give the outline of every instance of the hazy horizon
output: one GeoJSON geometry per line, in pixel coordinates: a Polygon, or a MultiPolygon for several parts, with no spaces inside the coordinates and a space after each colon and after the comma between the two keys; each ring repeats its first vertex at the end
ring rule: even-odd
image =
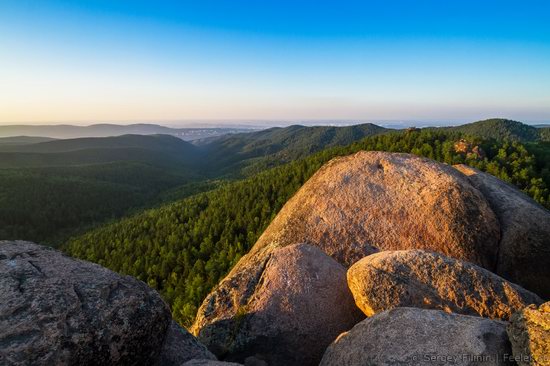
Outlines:
{"type": "Polygon", "coordinates": [[[457,121],[466,122],[499,116],[535,124],[550,121],[550,27],[546,18],[550,5],[543,0],[522,4],[512,1],[448,1],[425,0],[421,2],[344,1],[256,2],[243,0],[228,2],[210,0],[201,2],[175,1],[79,1],[47,0],[39,1],[0,2],[0,39],[3,51],[0,64],[0,124],[35,123],[92,123],[142,121],[220,120],[229,121],[255,120],[272,121],[355,120],[457,121]]]}
{"type": "MultiPolygon", "coordinates": [[[[456,126],[483,120],[494,118],[505,118],[503,117],[490,117],[473,120],[408,120],[404,119],[386,120],[357,119],[353,120],[349,119],[338,119],[328,120],[324,119],[284,120],[244,120],[236,119],[232,120],[222,119],[200,120],[182,120],[176,121],[172,120],[164,121],[160,120],[132,121],[68,121],[59,123],[48,121],[42,123],[30,122],[8,123],[0,123],[0,127],[5,126],[65,126],[88,127],[96,125],[114,125],[123,126],[145,124],[157,125],[172,128],[213,128],[228,127],[259,128],[282,127],[293,125],[316,126],[346,126],[369,123],[391,128],[408,127],[435,127],[456,126]]],[[[550,125],[550,120],[537,120],[535,121],[518,121],[528,125],[550,125]]]]}

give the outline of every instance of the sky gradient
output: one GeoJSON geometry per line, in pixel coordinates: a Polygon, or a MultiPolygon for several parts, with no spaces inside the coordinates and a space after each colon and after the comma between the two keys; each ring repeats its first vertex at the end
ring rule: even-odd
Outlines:
{"type": "Polygon", "coordinates": [[[529,122],[550,122],[550,1],[477,1],[406,0],[398,1],[246,1],[242,0],[160,1],[108,1],[0,0],[0,124],[27,122],[42,123],[119,121],[123,122],[221,119],[226,120],[308,120],[312,119],[470,121],[492,117],[504,117],[529,122]]]}

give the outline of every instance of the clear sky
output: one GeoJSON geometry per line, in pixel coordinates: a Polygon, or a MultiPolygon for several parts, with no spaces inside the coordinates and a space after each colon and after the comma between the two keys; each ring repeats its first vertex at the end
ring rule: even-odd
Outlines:
{"type": "Polygon", "coordinates": [[[0,123],[27,122],[44,123],[48,122],[147,121],[209,119],[234,119],[301,120],[305,119],[418,120],[473,120],[492,117],[503,117],[532,122],[550,120],[550,1],[466,0],[407,0],[351,1],[247,0],[143,1],[102,0],[88,1],[34,0],[0,0],[0,123]]]}

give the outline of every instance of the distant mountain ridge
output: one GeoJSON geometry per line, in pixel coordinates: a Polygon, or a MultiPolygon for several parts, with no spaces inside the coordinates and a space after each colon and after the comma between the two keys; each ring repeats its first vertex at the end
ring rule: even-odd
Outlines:
{"type": "MultiPolygon", "coordinates": [[[[98,133],[98,128],[104,133],[115,133],[128,129],[148,134],[129,134],[105,137],[86,137],[70,139],[54,139],[47,137],[22,137],[0,138],[0,167],[57,166],[83,164],[104,163],[114,161],[136,161],[159,162],[163,160],[182,162],[192,165],[192,160],[200,157],[200,163],[196,166],[209,177],[255,173],[263,169],[304,157],[323,149],[338,146],[344,146],[369,136],[395,131],[370,123],[358,125],[338,127],[330,126],[317,126],[309,127],[297,125],[282,128],[278,127],[246,133],[233,133],[196,140],[193,144],[185,142],[181,137],[170,134],[150,134],[156,129],[172,131],[176,130],[161,126],[144,124],[121,126],[104,124],[85,127],[69,126],[71,128],[87,129],[88,133],[98,133]]],[[[454,127],[426,128],[430,130],[442,130],[489,139],[502,140],[506,139],[524,142],[550,141],[550,127],[537,128],[515,121],[504,119],[490,119],[454,127]]],[[[29,128],[62,129],[68,126],[23,126],[29,128]]],[[[8,128],[11,126],[0,126],[0,130],[8,128]]]]}
{"type": "Polygon", "coordinates": [[[53,138],[44,137],[28,136],[11,136],[9,137],[4,137],[0,138],[0,147],[4,146],[13,145],[17,145],[34,144],[42,142],[57,140],[53,138]]]}
{"type": "Polygon", "coordinates": [[[171,150],[175,149],[178,150],[184,148],[193,149],[194,145],[171,135],[161,134],[151,134],[147,135],[135,134],[124,134],[126,135],[103,137],[91,137],[68,139],[55,139],[47,141],[40,141],[36,143],[5,147],[0,147],[0,151],[32,152],[43,153],[66,152],[96,148],[126,148],[130,147],[150,149],[171,150]]]}
{"type": "MultiPolygon", "coordinates": [[[[245,146],[252,140],[258,143],[257,149],[270,142],[289,147],[294,144],[291,140],[300,140],[311,141],[317,139],[329,145],[336,145],[348,142],[351,136],[365,136],[388,131],[393,129],[383,127],[370,123],[348,126],[310,126],[294,125],[286,127],[276,127],[258,131],[256,128],[229,127],[181,128],[168,127],[155,124],[138,123],[128,125],[106,124],[95,124],[87,126],[64,125],[10,125],[0,126],[0,145],[6,144],[2,142],[3,138],[11,138],[18,142],[39,142],[30,139],[45,138],[66,139],[70,138],[119,136],[129,134],[147,135],[158,134],[165,134],[174,136],[187,141],[193,141],[198,145],[220,144],[231,145],[241,145],[242,149],[250,152],[251,146],[245,146]],[[238,142],[244,135],[248,136],[243,140],[238,142]],[[227,134],[234,135],[232,140],[227,134]],[[260,144],[256,141],[265,141],[260,144]]],[[[425,127],[429,129],[445,129],[487,138],[508,139],[523,141],[550,140],[547,136],[550,135],[550,125],[527,125],[520,122],[501,118],[493,118],[457,126],[449,127],[425,127]]]]}
{"type": "Polygon", "coordinates": [[[95,124],[87,126],[80,126],[64,124],[60,125],[10,125],[0,126],[0,137],[25,136],[35,136],[66,139],[69,138],[94,137],[101,137],[116,136],[128,134],[150,135],[153,134],[166,134],[175,136],[184,140],[192,140],[221,135],[229,133],[236,133],[248,131],[247,129],[241,128],[175,128],[163,126],[155,124],[141,124],[120,125],[114,124],[95,124]]]}

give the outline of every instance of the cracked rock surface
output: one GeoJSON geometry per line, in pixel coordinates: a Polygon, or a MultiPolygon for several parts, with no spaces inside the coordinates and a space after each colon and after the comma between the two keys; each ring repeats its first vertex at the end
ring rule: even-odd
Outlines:
{"type": "Polygon", "coordinates": [[[55,250],[32,243],[20,241],[0,241],[0,365],[129,365],[152,364],[157,361],[171,318],[169,309],[157,293],[142,282],[128,276],[122,276],[98,265],[70,258],[55,250]]]}

